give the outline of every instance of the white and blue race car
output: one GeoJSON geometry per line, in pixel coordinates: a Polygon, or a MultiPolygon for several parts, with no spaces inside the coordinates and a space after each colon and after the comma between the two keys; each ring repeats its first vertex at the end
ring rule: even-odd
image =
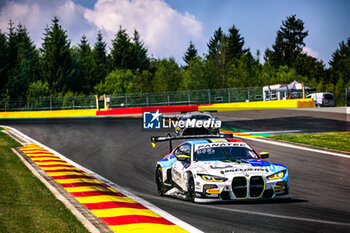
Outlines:
{"type": "MultiPolygon", "coordinates": [[[[214,139],[212,135],[204,136],[199,139],[193,139],[180,144],[161,160],[157,162],[155,175],[158,193],[164,195],[176,197],[194,202],[207,202],[237,200],[267,199],[284,198],[288,197],[289,188],[288,175],[288,170],[284,165],[271,163],[264,160],[269,156],[268,152],[263,152],[259,154],[249,145],[244,140],[223,136],[217,136],[214,139]]],[[[185,137],[171,136],[170,135],[163,137],[152,137],[152,144],[162,141],[170,141],[171,148],[171,140],[194,138],[189,136],[185,137]]]]}

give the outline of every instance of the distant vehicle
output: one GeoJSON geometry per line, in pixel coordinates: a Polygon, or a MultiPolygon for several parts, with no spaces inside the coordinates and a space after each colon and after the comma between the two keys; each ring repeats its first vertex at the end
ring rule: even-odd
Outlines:
{"type": "Polygon", "coordinates": [[[323,92],[319,93],[313,93],[308,95],[307,98],[312,98],[314,101],[316,106],[319,107],[331,107],[335,106],[334,96],[333,93],[323,92]]]}
{"type": "Polygon", "coordinates": [[[218,134],[219,132],[219,128],[215,127],[215,122],[219,121],[218,119],[213,116],[210,112],[204,111],[195,111],[191,112],[187,112],[182,118],[178,119],[185,122],[188,120],[193,121],[191,120],[206,122],[211,123],[207,125],[203,123],[203,126],[199,128],[195,127],[188,127],[182,126],[184,127],[179,127],[179,126],[175,128],[175,134],[180,136],[187,135],[201,135],[206,134],[204,135],[211,134],[218,134]]]}

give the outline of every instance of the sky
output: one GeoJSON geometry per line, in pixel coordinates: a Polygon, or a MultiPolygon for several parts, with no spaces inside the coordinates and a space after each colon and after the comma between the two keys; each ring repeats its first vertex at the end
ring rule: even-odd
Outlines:
{"type": "Polygon", "coordinates": [[[263,52],[274,44],[277,31],[286,18],[294,14],[305,22],[305,29],[309,31],[309,35],[305,40],[304,52],[323,61],[327,66],[333,52],[339,47],[339,43],[350,37],[350,0],[206,0],[48,0],[0,0],[0,31],[8,33],[8,23],[10,19],[16,24],[20,23],[25,25],[37,47],[41,47],[43,35],[45,27],[49,26],[54,16],[58,17],[62,26],[67,33],[72,45],[77,45],[83,35],[86,35],[91,46],[96,42],[97,31],[101,31],[109,48],[111,47],[111,41],[120,27],[126,30],[131,37],[135,29],[139,31],[141,38],[148,49],[149,56],[156,58],[162,58],[175,57],[178,63],[183,63],[182,57],[192,40],[200,55],[207,53],[207,44],[214,32],[221,26],[225,33],[233,24],[238,28],[241,35],[245,40],[245,46],[255,55],[258,49],[261,53],[260,60],[263,61],[263,52]]]}

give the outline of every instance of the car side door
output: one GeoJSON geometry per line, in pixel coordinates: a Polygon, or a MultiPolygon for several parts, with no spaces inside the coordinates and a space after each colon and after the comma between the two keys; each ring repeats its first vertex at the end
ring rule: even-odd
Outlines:
{"type": "Polygon", "coordinates": [[[189,143],[185,143],[181,145],[174,151],[174,156],[176,157],[177,161],[173,164],[172,169],[172,178],[174,182],[184,190],[186,189],[185,171],[187,166],[189,165],[191,158],[191,146],[189,143]]]}

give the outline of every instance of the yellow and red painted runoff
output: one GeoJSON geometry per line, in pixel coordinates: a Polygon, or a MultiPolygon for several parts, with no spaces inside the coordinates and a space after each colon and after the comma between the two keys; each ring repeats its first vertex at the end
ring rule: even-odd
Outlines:
{"type": "Polygon", "coordinates": [[[31,144],[18,148],[24,153],[68,192],[73,196],[103,222],[114,232],[188,232],[166,219],[129,197],[85,172],[79,169],[47,150],[35,144],[31,144]]]}

